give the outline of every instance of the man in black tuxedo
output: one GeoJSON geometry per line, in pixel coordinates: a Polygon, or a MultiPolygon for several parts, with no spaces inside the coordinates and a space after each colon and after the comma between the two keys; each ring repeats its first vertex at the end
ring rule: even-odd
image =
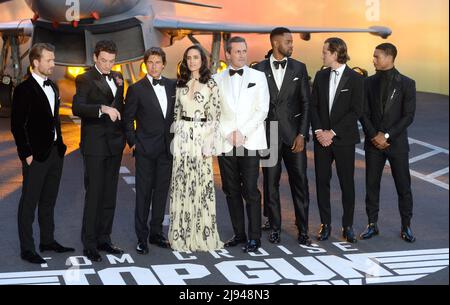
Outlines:
{"type": "Polygon", "coordinates": [[[102,261],[97,249],[112,254],[119,254],[124,252],[110,242],[116,202],[117,187],[123,150],[125,145],[125,138],[121,121],[121,113],[123,106],[123,78],[120,72],[110,71],[114,65],[117,52],[116,45],[111,41],[99,41],[95,47],[94,56],[95,66],[85,73],[76,78],[76,93],[73,100],[72,112],[81,118],[81,135],[80,150],[83,156],[84,166],[85,202],[82,231],[82,240],[84,247],[84,254],[92,261],[102,261]]]}
{"type": "Polygon", "coordinates": [[[136,178],[136,193],[135,226],[138,242],[136,250],[140,254],[148,253],[147,238],[151,244],[155,244],[165,249],[170,246],[162,231],[164,216],[172,169],[172,158],[170,147],[173,136],[170,130],[174,117],[174,108],[176,89],[176,82],[161,76],[163,70],[166,64],[166,55],[162,49],[156,47],[148,49],[144,55],[144,62],[147,68],[147,75],[137,83],[129,87],[124,108],[123,118],[128,144],[133,150],[135,158],[136,178]],[[151,205],[152,214],[149,231],[148,220],[151,205]],[[136,129],[133,123],[136,119],[136,129]]]}
{"type": "Polygon", "coordinates": [[[311,112],[311,120],[314,133],[314,149],[317,197],[321,221],[321,227],[317,239],[321,241],[329,238],[331,230],[330,183],[332,172],[332,163],[335,161],[342,194],[343,213],[342,222],[342,234],[347,241],[353,243],[357,241],[352,227],[355,202],[354,169],[355,165],[355,145],[360,142],[360,137],[357,123],[362,113],[364,93],[364,81],[361,75],[349,68],[346,63],[349,59],[345,42],[339,38],[330,38],[325,41],[322,53],[323,64],[326,68],[316,74],[313,86],[311,112]]]}
{"type": "Polygon", "coordinates": [[[307,70],[305,64],[290,58],[293,51],[293,38],[290,30],[286,28],[275,28],[271,33],[270,37],[273,53],[265,60],[253,67],[265,73],[268,82],[270,94],[270,107],[266,125],[267,138],[269,143],[270,151],[277,160],[275,166],[263,167],[264,181],[264,208],[269,219],[270,227],[269,241],[273,243],[279,243],[281,231],[281,210],[279,188],[279,184],[282,170],[281,163],[283,159],[288,172],[298,231],[298,243],[306,245],[311,244],[308,234],[308,220],[309,198],[308,184],[306,172],[307,161],[305,145],[309,135],[309,114],[310,92],[307,70]],[[270,134],[270,122],[278,123],[278,134],[270,134]],[[275,140],[272,144],[271,140],[275,140]]]}
{"type": "Polygon", "coordinates": [[[74,251],[74,249],[61,246],[54,238],[54,209],[58,193],[63,166],[63,160],[66,149],[61,132],[59,113],[60,98],[58,87],[48,78],[52,73],[54,68],[55,50],[51,44],[39,43],[32,46],[29,56],[32,72],[30,76],[15,89],[13,99],[11,119],[11,128],[17,147],[18,154],[22,164],[23,183],[18,213],[18,225],[22,259],[38,264],[42,264],[46,262],[35,250],[32,225],[34,221],[36,207],[39,206],[38,217],[40,232],[40,251],[54,251],[59,253],[74,251]]]}
{"type": "Polygon", "coordinates": [[[389,43],[383,43],[375,48],[373,60],[377,73],[366,80],[366,96],[363,115],[361,120],[366,137],[365,145],[366,159],[366,209],[369,224],[366,230],[361,235],[361,239],[367,239],[379,234],[377,223],[379,208],[380,183],[383,170],[386,160],[389,160],[391,169],[398,195],[398,203],[401,216],[401,238],[408,242],[414,242],[415,238],[410,228],[410,224],[412,216],[413,204],[409,166],[409,148],[407,128],[413,121],[416,107],[416,92],[414,80],[400,74],[394,66],[397,50],[395,46],[389,43]]]}

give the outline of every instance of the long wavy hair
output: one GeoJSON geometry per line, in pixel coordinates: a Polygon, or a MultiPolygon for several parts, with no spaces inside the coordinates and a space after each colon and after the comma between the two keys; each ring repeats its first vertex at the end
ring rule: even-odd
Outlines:
{"type": "Polygon", "coordinates": [[[198,45],[192,45],[184,51],[183,59],[180,66],[180,76],[177,83],[177,87],[186,87],[188,82],[191,78],[191,72],[188,67],[187,60],[187,56],[189,51],[194,49],[200,52],[202,64],[199,72],[200,76],[199,83],[206,84],[211,78],[211,72],[208,66],[208,60],[206,55],[202,48],[198,45]]]}

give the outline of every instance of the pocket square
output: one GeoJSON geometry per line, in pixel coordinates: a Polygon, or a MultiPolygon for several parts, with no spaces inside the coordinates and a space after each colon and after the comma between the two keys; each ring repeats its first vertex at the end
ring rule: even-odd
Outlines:
{"type": "Polygon", "coordinates": [[[295,81],[299,80],[299,78],[297,77],[292,80],[295,81]]]}
{"type": "Polygon", "coordinates": [[[341,92],[346,92],[350,90],[348,89],[345,89],[341,90],[341,92]]]}
{"type": "Polygon", "coordinates": [[[257,85],[254,83],[249,83],[248,86],[248,88],[252,88],[253,87],[257,85]]]}
{"type": "Polygon", "coordinates": [[[297,113],[299,114],[294,115],[294,118],[296,118],[300,116],[301,114],[302,113],[297,113]]]}

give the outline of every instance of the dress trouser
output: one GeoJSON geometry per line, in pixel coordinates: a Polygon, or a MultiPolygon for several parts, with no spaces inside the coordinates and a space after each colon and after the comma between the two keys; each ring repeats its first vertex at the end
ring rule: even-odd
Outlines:
{"type": "Polygon", "coordinates": [[[94,250],[99,245],[106,243],[111,243],[111,234],[116,204],[117,188],[122,154],[111,156],[97,156],[83,155],[84,165],[85,203],[82,230],[82,242],[86,250],[94,250]]]}
{"type": "Polygon", "coordinates": [[[219,164],[222,182],[222,187],[226,197],[234,233],[237,237],[242,238],[246,237],[256,240],[261,238],[261,195],[257,185],[259,174],[259,165],[260,157],[256,151],[249,151],[244,149],[244,156],[236,156],[236,150],[234,147],[232,157],[230,153],[219,156],[219,164]],[[248,221],[248,236],[245,232],[244,200],[245,198],[248,221]]]}
{"type": "Polygon", "coordinates": [[[35,160],[29,165],[24,161],[22,161],[22,168],[23,178],[22,193],[19,204],[18,215],[18,224],[20,244],[22,252],[29,251],[35,251],[35,246],[33,236],[33,230],[32,226],[35,216],[36,207],[38,207],[38,219],[40,230],[40,244],[49,244],[54,242],[54,208],[56,203],[60,182],[63,166],[63,158],[59,157],[57,146],[53,145],[51,152],[47,160],[40,162],[35,160]]]}

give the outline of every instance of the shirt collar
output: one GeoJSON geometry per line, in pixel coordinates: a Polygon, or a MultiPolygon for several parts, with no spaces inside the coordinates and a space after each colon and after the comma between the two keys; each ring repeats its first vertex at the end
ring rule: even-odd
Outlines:
{"type": "MultiPolygon", "coordinates": [[[[96,69],[100,74],[101,75],[103,76],[104,72],[103,74],[96,65],[94,65],[96,69]]],[[[111,71],[108,73],[106,74],[111,74],[111,71]]]]}
{"type": "MultiPolygon", "coordinates": [[[[273,54],[270,56],[270,62],[272,66],[273,64],[274,61],[279,61],[277,60],[276,60],[273,54]]],[[[286,57],[285,57],[281,60],[280,61],[286,60],[287,62],[288,58],[286,57]]]]}
{"type": "MultiPolygon", "coordinates": [[[[339,72],[339,76],[342,75],[346,67],[346,64],[344,64],[337,69],[334,71],[338,71],[339,72]]],[[[333,72],[333,69],[332,70],[333,72]]]]}
{"type": "Polygon", "coordinates": [[[32,72],[32,75],[36,81],[40,84],[40,85],[42,88],[44,83],[48,78],[46,77],[44,78],[40,76],[34,72],[32,72]]]}
{"type": "MultiPolygon", "coordinates": [[[[154,78],[148,74],[146,75],[151,84],[153,85],[153,80],[154,78]]],[[[162,78],[162,76],[159,76],[161,77],[157,80],[161,80],[162,78]]]]}

